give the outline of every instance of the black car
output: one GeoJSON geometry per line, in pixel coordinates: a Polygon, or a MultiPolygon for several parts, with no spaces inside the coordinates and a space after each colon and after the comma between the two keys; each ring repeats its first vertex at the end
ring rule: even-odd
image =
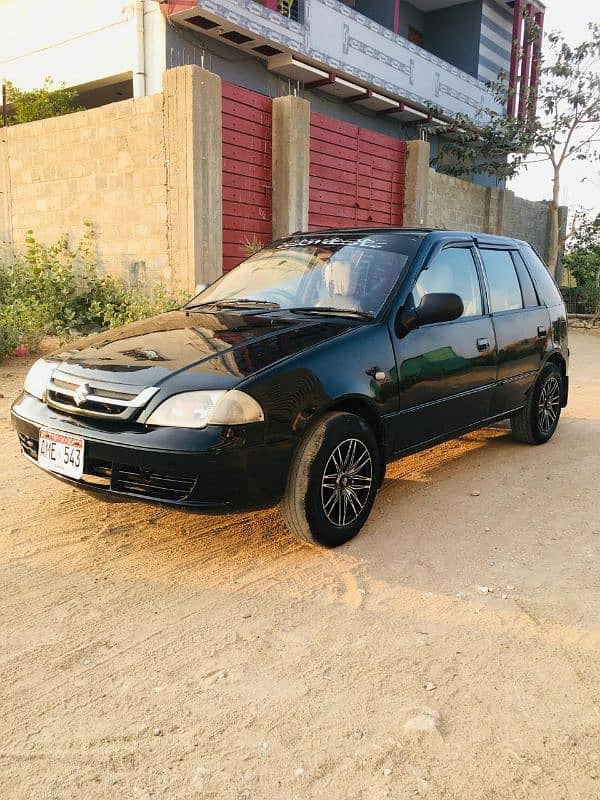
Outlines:
{"type": "Polygon", "coordinates": [[[400,229],[351,229],[304,233],[272,243],[212,284],[181,309],[79,340],[54,356],[37,361],[27,376],[24,391],[11,407],[23,454],[46,470],[81,487],[113,497],[140,499],[189,508],[236,508],[269,504],[281,499],[286,524],[298,537],[327,546],[340,545],[355,536],[367,520],[388,461],[492,422],[509,417],[515,438],[531,444],[542,444],[552,437],[568,395],[567,317],[559,290],[534,249],[524,241],[467,232],[400,229]]]}

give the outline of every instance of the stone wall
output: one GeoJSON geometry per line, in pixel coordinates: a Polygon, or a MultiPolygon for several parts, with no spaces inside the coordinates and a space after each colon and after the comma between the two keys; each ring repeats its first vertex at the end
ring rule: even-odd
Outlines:
{"type": "Polygon", "coordinates": [[[47,244],[55,241],[65,232],[75,242],[81,236],[85,219],[92,222],[97,235],[98,253],[103,267],[109,272],[127,279],[136,278],[152,283],[169,278],[166,226],[166,189],[165,144],[163,130],[163,95],[158,94],[135,100],[128,100],[73,114],[10,127],[1,131],[0,157],[5,169],[0,168],[0,190],[5,198],[0,207],[0,237],[17,249],[22,248],[27,229],[32,229],[39,240],[47,244]]]}

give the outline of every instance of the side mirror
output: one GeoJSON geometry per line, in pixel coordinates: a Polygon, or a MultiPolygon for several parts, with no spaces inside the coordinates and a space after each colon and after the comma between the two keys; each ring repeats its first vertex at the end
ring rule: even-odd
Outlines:
{"type": "Polygon", "coordinates": [[[400,336],[406,335],[409,331],[421,325],[451,321],[459,318],[464,313],[464,306],[461,298],[456,293],[430,293],[423,296],[417,309],[411,303],[399,311],[396,320],[396,333],[400,336]]]}

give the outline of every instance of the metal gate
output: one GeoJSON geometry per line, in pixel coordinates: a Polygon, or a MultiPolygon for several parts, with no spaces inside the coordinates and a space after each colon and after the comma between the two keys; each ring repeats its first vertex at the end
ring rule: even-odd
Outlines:
{"type": "Polygon", "coordinates": [[[223,154],[223,269],[228,270],[235,266],[246,257],[256,242],[267,243],[271,238],[271,204],[272,188],[271,153],[272,99],[244,88],[223,82],[222,88],[223,154]]]}
{"type": "Polygon", "coordinates": [[[391,225],[402,225],[407,142],[316,113],[311,113],[309,224],[310,228],[391,225]]]}

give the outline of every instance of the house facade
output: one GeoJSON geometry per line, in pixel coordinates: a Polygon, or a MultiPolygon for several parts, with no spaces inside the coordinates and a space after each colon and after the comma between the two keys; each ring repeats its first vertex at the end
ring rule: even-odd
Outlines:
{"type": "Polygon", "coordinates": [[[542,11],[501,0],[376,0],[138,0],[123,6],[123,0],[79,3],[58,0],[38,19],[32,9],[13,0],[0,0],[0,76],[25,89],[41,86],[46,75],[77,89],[84,112],[0,130],[0,244],[19,247],[31,226],[48,243],[65,232],[77,239],[83,219],[93,222],[102,263],[115,274],[165,281],[190,288],[236,265],[254,247],[295,230],[353,226],[404,225],[454,227],[520,236],[538,242],[543,251],[548,213],[545,204],[527,204],[483,176],[469,183],[442,175],[429,167],[441,146],[455,134],[455,115],[473,119],[496,101],[486,82],[503,70],[516,90],[501,113],[525,114],[534,100],[540,52],[527,19],[536,18],[538,37],[542,11]]]}
{"type": "Polygon", "coordinates": [[[410,139],[425,136],[458,113],[476,121],[482,107],[502,111],[487,84],[502,73],[508,77],[513,91],[505,113],[522,115],[533,98],[539,74],[540,47],[544,10],[538,0],[527,4],[522,0],[321,0],[137,0],[128,4],[120,0],[73,4],[70,0],[57,0],[44,12],[15,0],[0,2],[0,75],[25,89],[40,85],[46,76],[78,88],[85,107],[161,91],[163,70],[190,63],[205,65],[228,81],[272,97],[294,92],[311,98],[316,107],[348,122],[362,122],[370,117],[369,127],[410,139]],[[527,19],[536,20],[535,37],[527,19]]]}

